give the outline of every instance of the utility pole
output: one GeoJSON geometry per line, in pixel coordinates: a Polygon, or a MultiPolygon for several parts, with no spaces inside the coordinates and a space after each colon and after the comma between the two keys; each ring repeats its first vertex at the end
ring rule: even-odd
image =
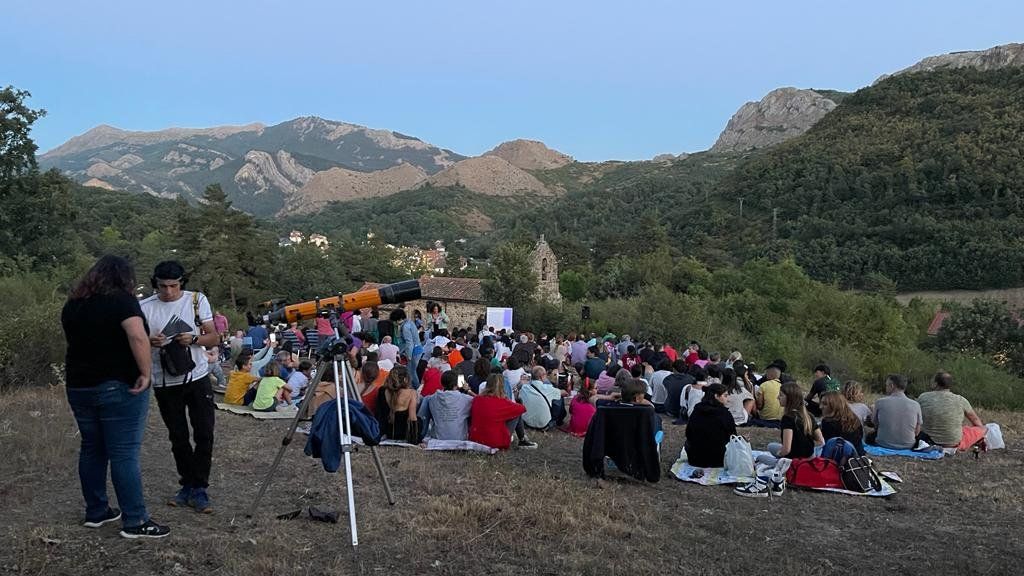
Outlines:
{"type": "Polygon", "coordinates": [[[778,208],[772,208],[772,226],[773,238],[777,238],[777,222],[778,208]]]}

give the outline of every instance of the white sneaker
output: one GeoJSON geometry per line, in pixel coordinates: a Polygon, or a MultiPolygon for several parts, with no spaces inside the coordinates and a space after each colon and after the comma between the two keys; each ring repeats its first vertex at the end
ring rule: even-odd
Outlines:
{"type": "Polygon", "coordinates": [[[734,493],[739,496],[755,498],[765,498],[769,496],[770,492],[769,485],[759,480],[754,482],[734,489],[734,493]]]}

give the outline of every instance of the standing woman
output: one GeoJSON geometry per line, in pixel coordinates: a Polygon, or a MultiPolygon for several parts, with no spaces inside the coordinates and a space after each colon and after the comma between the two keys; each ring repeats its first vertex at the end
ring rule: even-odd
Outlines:
{"type": "Polygon", "coordinates": [[[125,259],[110,255],[100,258],[71,292],[62,311],[61,320],[67,343],[66,363],[68,399],[82,436],[78,470],[86,509],[85,527],[95,528],[120,519],[122,524],[121,536],[128,538],[159,538],[168,535],[169,529],[154,522],[148,515],[144,501],[139,454],[149,407],[151,370],[148,330],[140,305],[132,293],[135,283],[134,269],[125,259]],[[111,478],[121,510],[109,506],[106,485],[108,462],[111,478]]]}

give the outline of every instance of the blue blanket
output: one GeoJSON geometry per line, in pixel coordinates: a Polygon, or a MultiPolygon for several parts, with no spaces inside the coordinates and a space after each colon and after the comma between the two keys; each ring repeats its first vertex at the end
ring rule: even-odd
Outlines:
{"type": "Polygon", "coordinates": [[[942,459],[944,454],[942,448],[934,448],[929,450],[915,451],[908,449],[890,449],[865,443],[864,446],[866,453],[872,456],[899,456],[929,460],[937,460],[942,459]]]}

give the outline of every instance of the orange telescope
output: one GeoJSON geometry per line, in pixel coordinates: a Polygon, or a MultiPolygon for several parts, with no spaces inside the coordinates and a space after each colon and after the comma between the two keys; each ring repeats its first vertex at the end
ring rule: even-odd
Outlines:
{"type": "Polygon", "coordinates": [[[383,286],[379,288],[328,297],[286,306],[272,312],[269,316],[270,322],[292,322],[316,317],[320,311],[333,308],[342,311],[352,311],[364,308],[371,308],[386,304],[400,303],[421,298],[421,289],[419,280],[413,279],[383,286]]]}

